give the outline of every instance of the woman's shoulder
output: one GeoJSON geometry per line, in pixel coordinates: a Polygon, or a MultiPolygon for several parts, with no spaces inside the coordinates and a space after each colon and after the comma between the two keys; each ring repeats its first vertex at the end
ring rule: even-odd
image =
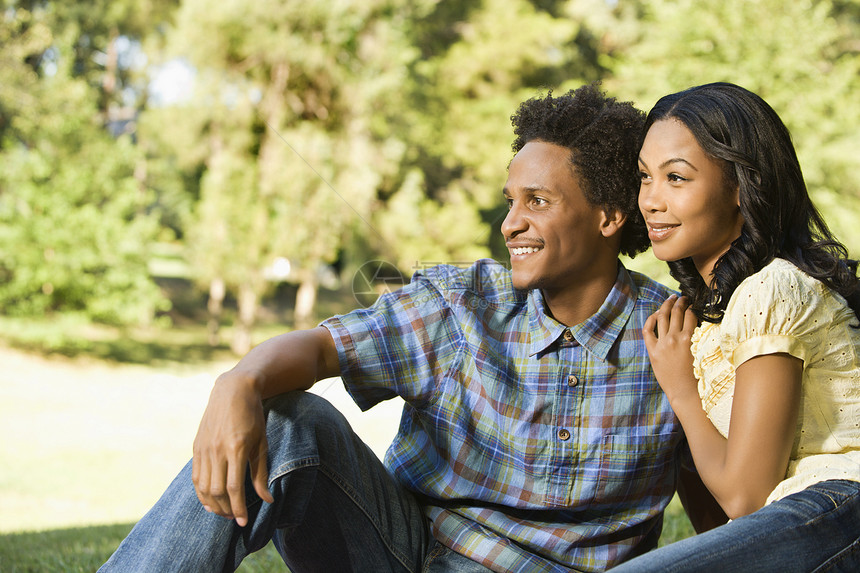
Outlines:
{"type": "Polygon", "coordinates": [[[796,300],[801,299],[804,303],[811,296],[815,294],[821,294],[824,288],[824,284],[812,277],[788,260],[780,258],[775,258],[760,270],[743,280],[736,289],[732,302],[739,301],[745,296],[768,304],[777,301],[767,300],[769,297],[778,298],[780,302],[786,302],[786,297],[796,300]]]}
{"type": "Polygon", "coordinates": [[[774,258],[766,265],[762,269],[746,278],[743,283],[758,278],[766,278],[795,277],[801,280],[806,279],[815,280],[799,268],[794,263],[782,258],[774,258]]]}
{"type": "Polygon", "coordinates": [[[819,281],[808,275],[791,262],[783,259],[774,259],[758,272],[746,278],[737,288],[727,306],[723,322],[723,330],[749,330],[750,335],[757,333],[785,333],[805,328],[804,324],[816,325],[823,320],[821,313],[825,313],[826,287],[819,281]]]}

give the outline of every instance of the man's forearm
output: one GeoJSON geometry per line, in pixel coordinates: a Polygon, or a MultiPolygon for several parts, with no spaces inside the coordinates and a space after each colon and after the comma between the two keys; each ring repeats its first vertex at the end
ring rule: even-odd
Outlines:
{"type": "Polygon", "coordinates": [[[318,327],[313,329],[289,332],[269,339],[254,348],[239,361],[234,368],[224,374],[222,378],[243,379],[251,383],[258,394],[263,399],[293,390],[308,390],[316,381],[339,375],[338,359],[333,340],[325,327],[318,327]]]}

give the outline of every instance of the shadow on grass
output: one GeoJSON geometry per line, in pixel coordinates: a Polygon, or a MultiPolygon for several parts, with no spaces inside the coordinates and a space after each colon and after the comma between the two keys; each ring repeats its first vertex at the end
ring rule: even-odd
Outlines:
{"type": "MultiPolygon", "coordinates": [[[[52,572],[75,573],[93,573],[108,559],[132,528],[133,524],[108,525],[0,535],[0,570],[4,573],[35,573],[52,572]]],[[[284,573],[289,571],[270,542],[264,549],[246,558],[237,571],[241,573],[284,573]]]]}
{"type": "MultiPolygon", "coordinates": [[[[233,361],[239,358],[229,349],[237,314],[234,300],[227,298],[221,322],[220,344],[210,346],[207,325],[206,297],[184,279],[159,279],[158,282],[173,305],[172,311],[145,327],[120,327],[93,323],[83,316],[70,313],[31,317],[17,317],[0,315],[0,341],[7,346],[32,353],[77,358],[91,358],[118,363],[149,365],[160,363],[205,363],[222,360],[233,361]]],[[[296,285],[281,284],[261,308],[253,334],[255,344],[292,328],[296,285]]],[[[317,311],[322,318],[353,309],[357,303],[350,289],[330,290],[321,288],[317,302],[317,311]]]]}
{"type": "Polygon", "coordinates": [[[171,362],[192,363],[203,363],[222,359],[235,358],[227,346],[211,346],[205,343],[179,343],[171,341],[141,340],[127,336],[110,340],[65,339],[46,344],[42,341],[7,339],[7,345],[16,349],[48,355],[58,355],[71,358],[86,357],[112,362],[134,364],[150,364],[171,362]]]}
{"type": "Polygon", "coordinates": [[[60,315],[55,317],[23,318],[0,316],[0,339],[9,347],[37,354],[62,356],[72,358],[92,358],[109,362],[148,365],[163,363],[205,363],[218,360],[235,358],[226,343],[210,346],[205,325],[155,325],[147,327],[124,328],[95,324],[77,317],[60,315]]]}

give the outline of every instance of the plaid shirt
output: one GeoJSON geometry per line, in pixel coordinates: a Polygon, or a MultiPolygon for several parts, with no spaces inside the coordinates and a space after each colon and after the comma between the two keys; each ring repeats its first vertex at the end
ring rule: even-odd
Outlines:
{"type": "Polygon", "coordinates": [[[373,306],[324,321],[337,345],[344,384],[362,410],[396,395],[406,400],[400,428],[384,459],[388,468],[423,501],[435,537],[450,548],[496,571],[597,571],[654,547],[662,527],[662,512],[674,493],[683,433],[650,368],[641,332],[645,320],[672,291],[619,264],[618,280],[597,314],[569,329],[548,316],[539,291],[514,291],[509,272],[495,261],[483,260],[466,269],[442,265],[417,272],[403,289],[381,296],[373,306]]]}

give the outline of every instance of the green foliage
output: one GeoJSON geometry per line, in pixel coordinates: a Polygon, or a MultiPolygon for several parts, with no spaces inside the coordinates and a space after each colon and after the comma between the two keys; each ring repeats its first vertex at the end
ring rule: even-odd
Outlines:
{"type": "Polygon", "coordinates": [[[15,14],[6,13],[2,42],[5,65],[0,72],[0,107],[3,119],[0,152],[0,312],[11,315],[39,315],[52,312],[78,312],[98,321],[120,324],[145,322],[168,305],[148,276],[146,247],[156,232],[153,222],[145,213],[149,198],[134,174],[140,155],[128,139],[114,140],[100,127],[93,89],[70,73],[71,58],[62,58],[64,37],[53,35],[38,12],[19,11],[15,14]],[[61,54],[51,74],[31,64],[34,58],[42,57],[49,46],[61,54]]]}
{"type": "MultiPolygon", "coordinates": [[[[728,80],[755,90],[771,103],[791,129],[812,194],[833,229],[856,256],[860,251],[860,230],[854,222],[860,206],[860,130],[860,64],[858,7],[854,0],[735,0],[706,4],[692,0],[609,2],[602,0],[324,0],[320,2],[164,0],[99,0],[95,3],[5,2],[0,31],[0,313],[70,312],[114,323],[140,322],[165,306],[146,273],[153,239],[181,246],[199,286],[223,278],[230,296],[257,302],[275,291],[263,271],[277,257],[289,257],[295,271],[289,280],[315,283],[320,265],[337,264],[349,270],[374,257],[397,262],[404,272],[431,262],[463,262],[490,255],[506,258],[498,229],[505,212],[500,195],[511,153],[510,117],[521,100],[550,90],[563,91],[600,78],[609,92],[647,108],[663,94],[707,81],[728,80]],[[194,90],[184,102],[147,108],[147,83],[154,68],[178,57],[194,69],[194,90]],[[108,138],[103,123],[129,104],[139,111],[134,140],[108,138]],[[149,68],[134,64],[134,47],[145,49],[149,68]]],[[[662,266],[648,259],[648,272],[665,278],[662,266]]]]}
{"type": "Polygon", "coordinates": [[[400,171],[391,179],[383,179],[382,207],[374,216],[374,226],[385,240],[375,248],[406,271],[433,262],[465,262],[493,254],[490,246],[499,233],[501,195],[513,139],[510,117],[522,100],[548,90],[575,86],[600,74],[589,53],[588,26],[564,15],[559,2],[542,7],[527,1],[488,0],[484,2],[439,3],[412,25],[411,40],[423,56],[412,67],[406,86],[406,105],[387,111],[391,125],[407,124],[395,134],[405,145],[400,171]]]}
{"type": "Polygon", "coordinates": [[[402,45],[396,22],[405,7],[390,0],[323,2],[305,4],[270,1],[255,3],[229,2],[218,4],[187,0],[178,11],[175,28],[169,35],[169,51],[187,58],[198,71],[194,102],[182,106],[179,115],[155,109],[146,120],[178,136],[165,146],[180,164],[198,168],[199,198],[189,224],[188,252],[201,285],[218,278],[245,304],[271,291],[263,270],[278,257],[289,258],[294,268],[293,279],[314,283],[319,265],[334,262],[351,243],[373,232],[369,216],[381,178],[396,168],[400,153],[375,117],[386,105],[385,97],[399,85],[409,51],[396,49],[402,45]]]}

